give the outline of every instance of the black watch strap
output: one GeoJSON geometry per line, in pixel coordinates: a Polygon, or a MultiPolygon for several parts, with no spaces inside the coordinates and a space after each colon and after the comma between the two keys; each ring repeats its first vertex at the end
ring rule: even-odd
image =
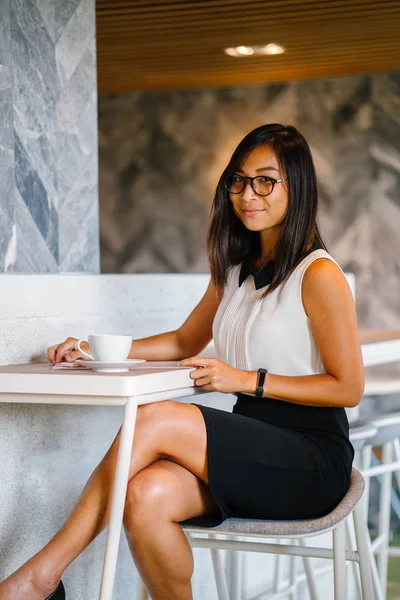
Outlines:
{"type": "Polygon", "coordinates": [[[260,398],[264,397],[263,396],[264,388],[264,384],[266,375],[268,372],[268,370],[263,368],[259,368],[261,369],[258,369],[258,381],[256,390],[255,395],[255,397],[260,398]]]}

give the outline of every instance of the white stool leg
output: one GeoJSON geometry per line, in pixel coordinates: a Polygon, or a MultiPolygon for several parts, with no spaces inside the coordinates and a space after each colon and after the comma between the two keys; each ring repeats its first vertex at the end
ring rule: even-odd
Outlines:
{"type": "MultiPolygon", "coordinates": [[[[390,532],[390,519],[391,501],[392,479],[392,472],[386,472],[382,476],[380,495],[379,528],[379,534],[383,539],[378,552],[378,568],[383,596],[387,595],[386,594],[388,563],[388,552],[390,532]]],[[[392,442],[387,442],[383,446],[382,464],[389,464],[393,461],[392,442]]]]}
{"type": "Polygon", "coordinates": [[[357,547],[357,551],[359,555],[359,563],[361,584],[363,600],[374,600],[374,595],[376,600],[383,600],[380,588],[378,585],[378,590],[373,590],[371,575],[371,570],[376,567],[371,548],[370,540],[364,513],[364,504],[361,499],[353,511],[353,516],[356,540],[357,547]]]}
{"type": "Polygon", "coordinates": [[[297,600],[298,595],[297,592],[298,592],[297,585],[297,556],[290,556],[290,581],[291,591],[289,596],[289,600],[297,600]]]}
{"type": "MultiPolygon", "coordinates": [[[[395,461],[400,461],[400,442],[398,438],[397,438],[393,440],[393,449],[395,461]]],[[[397,483],[399,490],[400,488],[400,470],[395,471],[395,476],[397,483]]]]}
{"type": "Polygon", "coordinates": [[[138,600],[148,600],[149,598],[147,591],[142,581],[139,578],[138,596],[138,600]]]}
{"type": "Polygon", "coordinates": [[[361,451],[361,456],[362,472],[365,482],[365,489],[362,500],[364,504],[365,517],[368,523],[369,509],[370,485],[370,477],[368,474],[368,470],[371,466],[372,458],[372,446],[364,446],[361,451]]]}
{"type": "Polygon", "coordinates": [[[274,555],[274,573],[273,592],[276,593],[282,589],[283,571],[284,563],[287,557],[283,555],[274,555]]]}
{"type": "MultiPolygon", "coordinates": [[[[243,556],[242,552],[238,551],[229,551],[227,558],[227,577],[228,581],[229,595],[231,600],[242,600],[243,596],[242,591],[243,556]]],[[[233,535],[232,539],[236,540],[240,539],[233,535]]]]}
{"type": "Polygon", "coordinates": [[[345,530],[343,525],[337,529],[333,530],[333,551],[334,585],[334,596],[335,600],[346,600],[346,582],[345,545],[345,530]]]}
{"type": "MultiPolygon", "coordinates": [[[[217,549],[211,549],[212,560],[213,564],[215,578],[217,590],[218,600],[229,600],[229,596],[228,589],[221,556],[221,551],[217,549]]],[[[210,537],[216,537],[211,535],[210,535],[210,537]]]]}
{"type": "MultiPolygon", "coordinates": [[[[348,595],[351,599],[358,600],[362,600],[362,595],[359,576],[359,569],[355,561],[352,561],[346,566],[352,570],[353,577],[349,577],[347,581],[348,585],[348,595]]],[[[347,549],[356,549],[356,544],[355,539],[354,528],[352,528],[352,522],[350,519],[346,519],[345,523],[346,539],[347,549]]]]}
{"type": "MultiPolygon", "coordinates": [[[[310,597],[310,600],[318,600],[318,596],[316,583],[313,571],[309,557],[303,557],[303,563],[308,585],[308,589],[310,597]]],[[[304,539],[300,538],[299,541],[299,545],[306,546],[306,543],[304,539]]]]}

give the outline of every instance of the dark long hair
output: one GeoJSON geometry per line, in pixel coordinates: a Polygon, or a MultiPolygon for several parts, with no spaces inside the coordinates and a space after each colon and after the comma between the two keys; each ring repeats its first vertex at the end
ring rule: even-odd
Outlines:
{"type": "Polygon", "coordinates": [[[242,164],[251,151],[260,146],[269,146],[275,153],[287,181],[288,189],[288,208],[275,250],[273,278],[265,294],[270,293],[286,280],[310,248],[314,246],[325,249],[317,223],[318,194],[315,169],[310,149],[305,139],[295,127],[278,124],[267,124],[253,130],[239,143],[219,180],[211,211],[211,216],[207,240],[207,248],[212,280],[220,291],[226,283],[229,269],[247,258],[260,256],[261,252],[260,232],[249,231],[234,213],[225,182],[242,164]]]}

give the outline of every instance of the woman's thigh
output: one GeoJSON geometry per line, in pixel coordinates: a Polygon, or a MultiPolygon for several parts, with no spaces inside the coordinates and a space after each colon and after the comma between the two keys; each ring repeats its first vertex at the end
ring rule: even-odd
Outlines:
{"type": "Polygon", "coordinates": [[[138,518],[146,522],[146,513],[153,522],[157,522],[157,516],[165,520],[180,522],[201,515],[211,516],[220,512],[207,485],[190,471],[182,466],[170,460],[160,459],[142,470],[129,481],[127,493],[125,512],[125,521],[134,521],[138,518]]]}
{"type": "Polygon", "coordinates": [[[207,445],[207,434],[204,419],[201,412],[197,406],[180,402],[164,401],[140,406],[138,412],[132,454],[130,478],[134,477],[139,471],[160,459],[167,459],[180,465],[207,484],[208,480],[207,445]]]}

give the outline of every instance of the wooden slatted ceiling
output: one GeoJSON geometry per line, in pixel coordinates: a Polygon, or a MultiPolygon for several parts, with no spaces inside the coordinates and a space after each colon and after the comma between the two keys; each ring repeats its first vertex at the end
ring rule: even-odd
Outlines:
{"type": "Polygon", "coordinates": [[[140,90],[180,89],[278,82],[400,70],[400,0],[313,0],[176,0],[171,2],[162,0],[96,0],[97,22],[98,78],[100,93],[140,90]],[[243,45],[262,45],[275,41],[285,47],[285,54],[273,56],[230,57],[223,52],[224,47],[243,45]]]}

